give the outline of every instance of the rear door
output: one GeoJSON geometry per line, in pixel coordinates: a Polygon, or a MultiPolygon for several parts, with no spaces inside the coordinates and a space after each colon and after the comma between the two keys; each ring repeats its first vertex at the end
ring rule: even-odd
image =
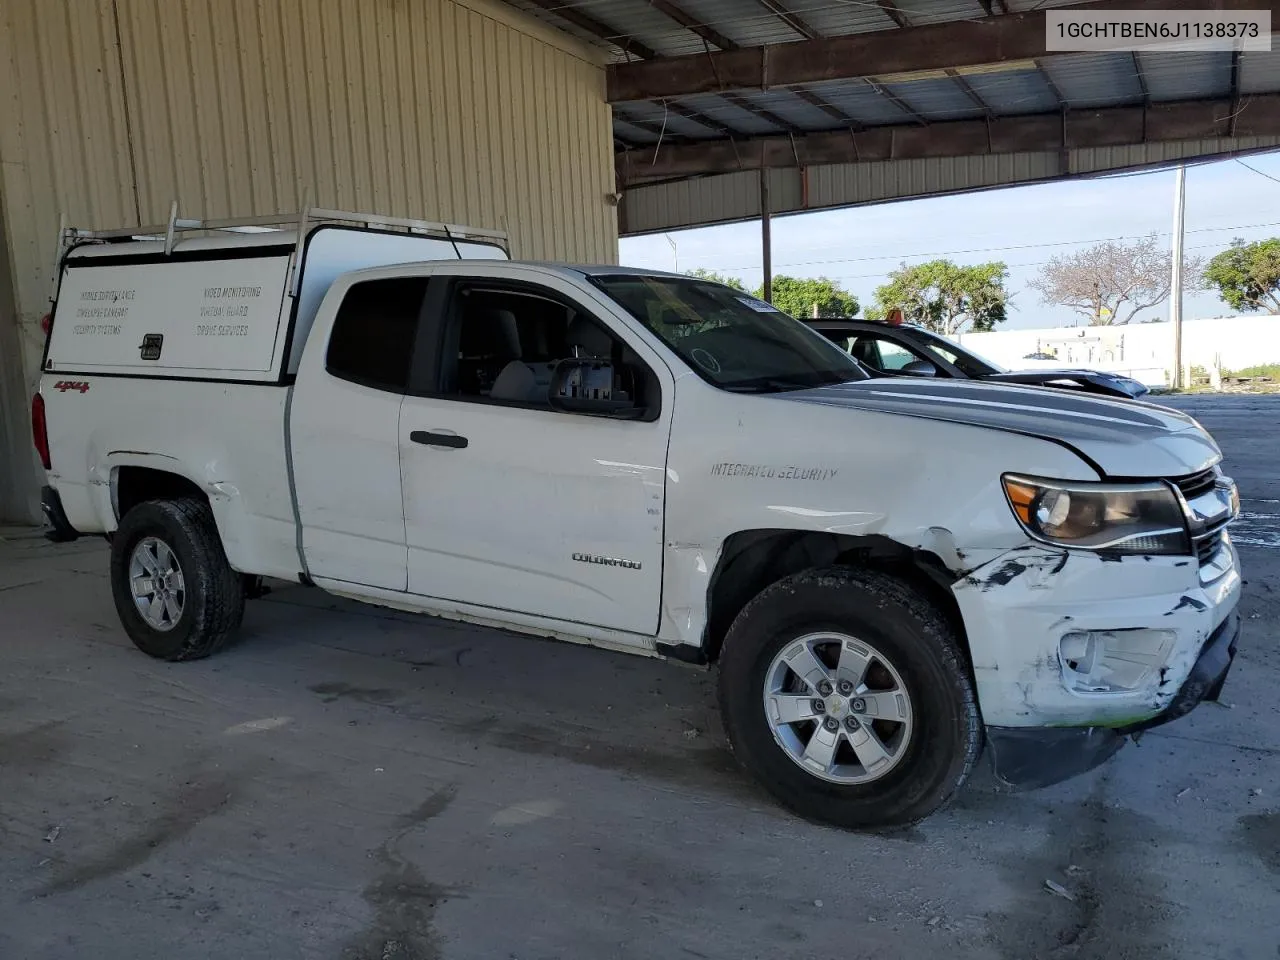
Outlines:
{"type": "Polygon", "coordinates": [[[656,634],[660,603],[666,463],[673,381],[658,355],[591,297],[558,274],[521,272],[448,267],[435,271],[425,326],[440,350],[428,378],[404,400],[399,432],[410,592],[427,597],[643,634],[656,634]],[[581,356],[610,356],[637,369],[652,413],[646,421],[553,411],[545,399],[553,362],[576,354],[581,356]]]}

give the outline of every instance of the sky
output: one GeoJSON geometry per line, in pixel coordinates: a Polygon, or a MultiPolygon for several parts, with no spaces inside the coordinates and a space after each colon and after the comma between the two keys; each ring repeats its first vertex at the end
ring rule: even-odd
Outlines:
{"type": "MultiPolygon", "coordinates": [[[[1051,257],[1076,252],[1104,239],[1136,239],[1155,233],[1162,244],[1172,242],[1175,172],[1170,169],[871,205],[773,218],[773,273],[805,277],[826,276],[856,295],[864,306],[873,302],[873,292],[897,266],[943,257],[964,264],[1003,260],[1009,268],[1008,289],[1012,295],[1006,328],[1033,328],[1071,325],[1085,320],[1065,307],[1044,304],[1028,284],[1051,257]]],[[[1241,158],[1187,166],[1185,188],[1185,254],[1210,258],[1237,237],[1250,241],[1280,235],[1280,150],[1241,158]]],[[[624,265],[685,272],[702,267],[739,278],[754,290],[762,282],[760,227],[757,221],[622,239],[619,254],[624,265]]],[[[1230,315],[1234,313],[1213,293],[1188,293],[1183,300],[1183,319],[1230,315]]],[[[1168,319],[1168,300],[1134,319],[1168,319]]]]}

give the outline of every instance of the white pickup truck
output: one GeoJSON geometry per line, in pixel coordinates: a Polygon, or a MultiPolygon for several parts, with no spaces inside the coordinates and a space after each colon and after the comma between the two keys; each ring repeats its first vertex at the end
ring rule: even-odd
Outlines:
{"type": "Polygon", "coordinates": [[[729,743],[742,764],[785,805],[805,816],[844,826],[895,826],[924,818],[954,795],[986,746],[999,776],[1014,786],[1048,785],[1102,763],[1129,737],[1217,696],[1236,650],[1240,571],[1226,527],[1240,506],[1214,440],[1190,417],[1156,406],[1032,387],[872,378],[828,340],[755,298],[704,280],[632,269],[511,262],[499,237],[383,218],[377,230],[326,211],[287,229],[235,232],[229,225],[172,223],[157,240],[68,230],[33,423],[49,482],[43,499],[54,538],[104,534],[111,542],[111,585],[124,630],[145,653],[172,661],[203,657],[225,644],[266,576],[377,604],[719,668],[719,699],[729,743]]]}

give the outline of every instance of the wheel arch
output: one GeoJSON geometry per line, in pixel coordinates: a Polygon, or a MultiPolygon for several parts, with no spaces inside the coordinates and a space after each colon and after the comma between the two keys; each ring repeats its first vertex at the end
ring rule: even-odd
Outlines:
{"type": "Polygon", "coordinates": [[[112,520],[111,529],[116,528],[130,509],[147,500],[195,499],[208,505],[225,552],[233,569],[239,572],[252,572],[245,563],[244,548],[248,540],[236,532],[244,530],[243,506],[233,487],[229,493],[223,485],[200,478],[180,459],[166,455],[126,451],[108,455],[112,520]]]}
{"type": "Polygon", "coordinates": [[[111,493],[112,507],[117,525],[132,508],[147,500],[162,499],[194,498],[209,503],[209,498],[199,484],[175,468],[179,461],[159,458],[160,466],[128,462],[113,465],[111,472],[111,493]]]}
{"type": "Polygon", "coordinates": [[[900,579],[939,609],[960,640],[966,659],[970,656],[962,615],[950,586],[958,576],[947,568],[942,559],[931,551],[910,547],[885,535],[852,535],[813,531],[768,528],[737,531],[725,540],[709,581],[707,600],[708,609],[701,653],[708,663],[717,660],[731,624],[739,612],[762,591],[783,578],[815,567],[843,565],[877,570],[900,579]]]}

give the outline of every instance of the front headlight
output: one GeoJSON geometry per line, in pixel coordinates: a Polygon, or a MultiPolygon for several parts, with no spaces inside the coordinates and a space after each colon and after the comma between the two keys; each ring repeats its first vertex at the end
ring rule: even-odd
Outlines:
{"type": "Polygon", "coordinates": [[[1010,505],[1020,524],[1035,539],[1059,546],[1129,554],[1190,554],[1190,541],[1182,506],[1173,488],[1162,482],[1135,484],[1115,484],[1057,481],[1007,474],[1001,478],[1010,505]]]}

